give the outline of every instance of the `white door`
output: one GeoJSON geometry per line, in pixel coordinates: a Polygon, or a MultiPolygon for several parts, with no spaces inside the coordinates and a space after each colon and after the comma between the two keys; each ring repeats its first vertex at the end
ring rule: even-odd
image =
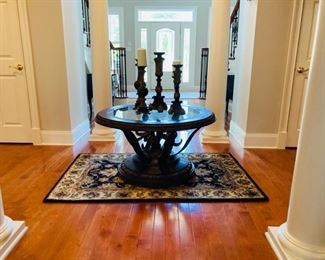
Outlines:
{"type": "Polygon", "coordinates": [[[172,73],[173,69],[172,64],[175,59],[181,60],[180,49],[181,27],[179,23],[153,23],[150,27],[150,49],[148,49],[148,56],[151,63],[150,78],[148,81],[151,89],[154,89],[156,84],[155,68],[155,64],[154,59],[156,57],[154,54],[155,51],[162,52],[166,52],[163,56],[164,60],[163,65],[163,72],[162,83],[163,89],[173,89],[173,84],[172,73]]]}
{"type": "Polygon", "coordinates": [[[182,70],[182,77],[181,90],[187,89],[188,90],[194,91],[195,46],[196,24],[195,16],[195,10],[184,10],[170,7],[171,9],[136,9],[137,16],[135,26],[135,38],[136,48],[143,48],[147,49],[147,72],[145,76],[148,89],[154,90],[156,85],[155,66],[154,59],[156,55],[152,54],[156,51],[165,51],[164,59],[162,83],[163,89],[173,90],[172,67],[173,60],[177,59],[181,60],[183,65],[182,70]]]}
{"type": "Polygon", "coordinates": [[[301,25],[298,47],[295,72],[294,78],[292,94],[290,106],[288,129],[287,142],[286,147],[296,147],[298,142],[299,132],[300,132],[302,111],[304,105],[305,93],[308,76],[309,69],[314,36],[315,27],[318,10],[318,0],[308,0],[303,2],[304,4],[301,25]]]}
{"type": "Polygon", "coordinates": [[[24,60],[18,12],[17,0],[0,0],[0,84],[0,142],[32,142],[31,124],[28,94],[24,64],[24,60]]]}

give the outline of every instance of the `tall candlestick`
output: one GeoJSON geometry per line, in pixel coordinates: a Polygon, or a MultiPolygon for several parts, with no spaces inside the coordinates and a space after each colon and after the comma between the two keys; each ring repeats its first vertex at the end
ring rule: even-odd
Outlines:
{"type": "Polygon", "coordinates": [[[181,67],[184,65],[180,64],[173,64],[173,73],[174,91],[175,89],[174,97],[174,101],[172,101],[172,105],[171,105],[169,110],[168,111],[169,114],[173,114],[173,118],[177,118],[177,116],[186,114],[185,113],[185,110],[183,109],[181,105],[182,101],[180,101],[180,95],[179,88],[181,81],[181,72],[182,74],[181,67]]]}
{"type": "Polygon", "coordinates": [[[146,49],[140,48],[138,49],[137,50],[137,65],[140,67],[146,67],[147,65],[146,53],[146,49]]]}
{"type": "Polygon", "coordinates": [[[161,85],[161,81],[162,81],[161,77],[163,76],[163,64],[164,58],[161,56],[165,53],[163,52],[154,52],[154,53],[157,57],[154,59],[156,67],[155,76],[156,74],[157,80],[157,85],[155,89],[157,95],[153,96],[154,101],[153,103],[149,105],[149,109],[152,110],[157,110],[158,112],[162,112],[165,110],[167,110],[167,106],[165,102],[164,101],[164,96],[161,95],[163,89],[161,85]]]}
{"type": "Polygon", "coordinates": [[[146,98],[145,98],[148,93],[148,89],[146,87],[146,83],[144,82],[145,68],[147,67],[143,66],[137,66],[138,71],[138,75],[137,80],[134,84],[135,88],[136,88],[138,97],[136,101],[134,109],[136,109],[137,113],[146,113],[148,112],[148,108],[146,102],[146,98]]]}

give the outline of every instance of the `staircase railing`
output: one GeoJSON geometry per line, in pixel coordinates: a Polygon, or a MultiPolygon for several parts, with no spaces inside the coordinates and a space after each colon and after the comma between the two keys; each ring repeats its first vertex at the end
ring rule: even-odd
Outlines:
{"type": "Polygon", "coordinates": [[[84,35],[85,33],[86,39],[86,46],[89,47],[91,46],[90,31],[89,14],[89,0],[81,0],[82,6],[82,12],[83,30],[84,35]]]}
{"type": "Polygon", "coordinates": [[[209,48],[202,48],[201,51],[201,65],[200,84],[200,88],[199,97],[200,99],[204,99],[206,98],[207,80],[208,68],[208,64],[209,48]]]}
{"type": "Polygon", "coordinates": [[[123,98],[127,98],[127,80],[126,59],[126,48],[122,47],[114,47],[112,43],[110,43],[110,51],[111,65],[112,83],[113,91],[116,93],[113,93],[115,97],[123,98]]]}
{"type": "Polygon", "coordinates": [[[236,49],[238,44],[238,33],[239,17],[239,13],[240,1],[238,0],[234,8],[230,17],[230,36],[229,55],[229,60],[235,60],[236,49]]]}

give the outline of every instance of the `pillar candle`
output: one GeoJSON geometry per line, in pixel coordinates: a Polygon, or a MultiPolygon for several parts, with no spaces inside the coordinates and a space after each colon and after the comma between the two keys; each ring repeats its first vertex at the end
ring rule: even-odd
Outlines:
{"type": "Polygon", "coordinates": [[[146,49],[140,48],[137,51],[137,62],[138,66],[143,67],[147,66],[146,51],[146,49]]]}
{"type": "Polygon", "coordinates": [[[174,60],[173,63],[173,65],[182,65],[181,60],[174,60]]]}

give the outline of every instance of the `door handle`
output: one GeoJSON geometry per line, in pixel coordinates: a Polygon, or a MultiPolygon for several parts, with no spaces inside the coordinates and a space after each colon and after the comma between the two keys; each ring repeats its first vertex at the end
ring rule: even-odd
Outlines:
{"type": "Polygon", "coordinates": [[[300,65],[297,69],[298,74],[299,73],[303,73],[309,71],[309,68],[305,68],[301,66],[300,65]]]}
{"type": "Polygon", "coordinates": [[[9,67],[19,71],[22,71],[24,68],[24,66],[20,64],[15,65],[17,66],[9,66],[9,67]]]}

